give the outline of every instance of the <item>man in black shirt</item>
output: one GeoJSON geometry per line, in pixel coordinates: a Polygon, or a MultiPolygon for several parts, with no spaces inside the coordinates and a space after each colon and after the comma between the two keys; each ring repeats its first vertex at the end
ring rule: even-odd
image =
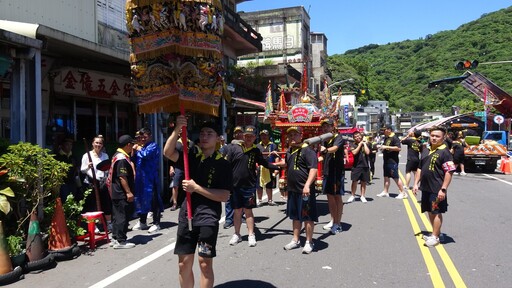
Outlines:
{"type": "Polygon", "coordinates": [[[341,185],[345,184],[341,182],[344,171],[344,156],[345,142],[339,134],[333,120],[329,118],[321,120],[321,128],[323,133],[333,133],[333,137],[323,142],[320,148],[320,154],[319,161],[323,161],[322,172],[323,176],[322,191],[327,196],[329,211],[331,215],[332,224],[330,223],[324,226],[326,230],[330,228],[330,232],[334,235],[339,233],[342,231],[341,220],[343,209],[343,202],[341,196],[341,192],[345,189],[340,189],[341,185]]]}
{"type": "Polygon", "coordinates": [[[284,160],[277,164],[280,166],[287,167],[287,188],[288,193],[287,208],[286,212],[288,217],[292,220],[293,234],[293,240],[282,248],[286,250],[292,250],[300,247],[299,237],[303,221],[305,226],[306,240],[302,253],[309,254],[314,250],[313,235],[315,223],[318,219],[316,203],[316,198],[315,181],[317,176],[318,162],[317,153],[308,145],[302,143],[302,128],[294,126],[287,129],[287,135],[289,142],[289,149],[284,160]]]}
{"type": "Polygon", "coordinates": [[[256,138],[256,131],[255,127],[250,125],[245,128],[243,136],[243,143],[228,145],[225,150],[226,152],[226,158],[231,164],[233,179],[233,192],[230,198],[231,204],[234,210],[234,224],[235,232],[229,242],[231,245],[235,245],[242,241],[240,233],[240,228],[242,221],[242,212],[245,212],[248,232],[248,243],[250,247],[256,246],[256,240],[254,232],[254,217],[252,209],[256,207],[256,187],[257,181],[256,164],[260,165],[268,169],[279,169],[278,167],[270,163],[263,157],[262,152],[258,149],[254,143],[256,138]]]}
{"type": "MultiPolygon", "coordinates": [[[[258,207],[262,206],[263,189],[265,189],[267,197],[267,202],[269,206],[274,206],[276,205],[273,200],[273,189],[276,183],[276,175],[277,171],[271,172],[266,168],[260,165],[258,168],[257,195],[258,199],[258,207]]],[[[259,135],[261,141],[256,145],[261,152],[267,154],[263,156],[267,161],[272,163],[279,161],[279,157],[269,153],[273,151],[277,151],[277,145],[270,141],[270,134],[268,130],[262,130],[259,135]]]]}
{"type": "Polygon", "coordinates": [[[389,197],[390,178],[394,180],[398,187],[400,192],[398,196],[395,197],[398,199],[404,199],[408,197],[406,193],[404,192],[403,185],[399,177],[398,167],[399,161],[399,153],[401,150],[401,144],[399,138],[392,131],[391,126],[386,126],[388,127],[384,127],[384,133],[385,137],[383,145],[380,146],[380,150],[382,151],[384,164],[383,166],[384,172],[384,189],[381,193],[377,194],[377,197],[389,197]]]}
{"type": "Polygon", "coordinates": [[[405,182],[406,180],[405,186],[410,187],[411,174],[414,173],[414,178],[417,178],[418,176],[417,170],[419,166],[420,158],[419,159],[421,148],[421,144],[419,140],[418,140],[421,135],[421,131],[415,130],[409,132],[405,137],[401,139],[401,143],[408,146],[407,155],[406,171],[405,182]]]}
{"type": "Polygon", "coordinates": [[[360,200],[363,203],[367,203],[366,194],[366,185],[370,180],[369,163],[369,159],[370,149],[367,141],[363,139],[362,132],[356,131],[353,136],[354,138],[354,142],[351,146],[351,150],[354,156],[354,164],[351,171],[351,181],[352,179],[351,188],[351,195],[347,202],[350,203],[354,201],[358,182],[360,182],[361,189],[360,200]]]}
{"type": "Polygon", "coordinates": [[[432,235],[424,235],[425,245],[429,247],[434,247],[440,243],[441,232],[441,228],[443,221],[443,213],[447,212],[448,203],[447,202],[447,190],[451,181],[453,173],[456,169],[452,156],[446,144],[443,142],[447,131],[442,127],[433,127],[429,130],[430,136],[430,146],[422,151],[418,176],[414,182],[413,193],[416,194],[418,190],[418,184],[421,182],[419,189],[422,191],[421,204],[422,213],[427,212],[433,229],[432,235]]]}
{"type": "Polygon", "coordinates": [[[128,224],[130,217],[133,213],[134,189],[134,172],[133,165],[130,159],[130,155],[133,149],[134,140],[128,135],[124,135],[118,138],[118,148],[112,159],[112,162],[107,180],[107,186],[111,195],[112,203],[112,245],[114,249],[125,249],[135,247],[135,244],[127,242],[127,238],[128,224]]]}
{"type": "MultiPolygon", "coordinates": [[[[222,212],[222,203],[228,199],[232,185],[231,169],[229,169],[229,164],[216,149],[217,145],[220,141],[221,130],[219,126],[212,122],[206,122],[201,125],[198,146],[194,146],[188,153],[190,180],[182,180],[183,189],[191,194],[192,218],[192,230],[189,231],[187,215],[187,204],[185,200],[180,210],[176,245],[174,252],[179,258],[180,287],[194,287],[193,263],[196,245],[198,249],[198,259],[201,269],[201,287],[213,287],[214,282],[213,259],[216,255],[216,246],[220,220],[222,212]]],[[[187,124],[186,116],[178,116],[175,128],[164,147],[164,155],[173,162],[183,163],[183,152],[176,151],[176,144],[180,130],[187,124]]]]}

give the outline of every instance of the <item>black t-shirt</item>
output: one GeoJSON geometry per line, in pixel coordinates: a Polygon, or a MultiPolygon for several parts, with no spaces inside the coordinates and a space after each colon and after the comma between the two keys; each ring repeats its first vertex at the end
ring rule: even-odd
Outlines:
{"type": "MultiPolygon", "coordinates": [[[[397,151],[383,150],[383,156],[384,164],[398,164],[399,162],[399,152],[397,151]]],[[[399,138],[393,133],[392,132],[389,136],[384,139],[384,141],[383,145],[388,146],[402,147],[399,138]]]]}
{"type": "Polygon", "coordinates": [[[419,158],[421,150],[422,145],[421,144],[417,139],[413,137],[409,137],[401,141],[401,143],[408,146],[407,157],[407,161],[412,161],[419,162],[419,158]]]}
{"type": "Polygon", "coordinates": [[[264,159],[261,151],[254,145],[248,148],[244,148],[241,143],[239,144],[230,144],[226,146],[226,158],[231,164],[233,179],[233,187],[242,188],[255,188],[257,183],[256,164],[262,165],[264,167],[272,169],[278,169],[280,168],[270,163],[264,159]]]}
{"type": "Polygon", "coordinates": [[[116,200],[121,200],[127,198],[126,193],[121,185],[120,177],[126,177],[129,186],[132,193],[134,193],[134,173],[133,168],[129,161],[129,157],[120,152],[116,152],[112,159],[114,165],[112,169],[111,199],[116,200]]]}
{"type": "MultiPolygon", "coordinates": [[[[298,148],[292,148],[287,151],[286,158],[285,160],[287,164],[287,191],[294,193],[302,193],[305,184],[308,178],[310,169],[318,169],[318,160],[316,152],[309,146],[305,145],[304,147],[298,148]]],[[[314,180],[310,188],[312,194],[315,190],[315,185],[314,180]]]]}
{"type": "MultiPolygon", "coordinates": [[[[358,153],[356,155],[354,152],[354,159],[353,168],[368,168],[369,166],[368,156],[364,151],[364,146],[361,146],[361,147],[358,153]]],[[[358,144],[354,142],[349,146],[351,146],[351,150],[353,150],[357,148],[358,144]]]]}
{"type": "Polygon", "coordinates": [[[444,180],[445,173],[455,171],[455,167],[452,156],[446,144],[442,144],[435,151],[430,148],[423,149],[420,162],[421,174],[421,179],[420,190],[433,193],[437,193],[442,188],[442,184],[444,180]]]}
{"type": "MultiPolygon", "coordinates": [[[[183,143],[181,138],[179,138],[176,143],[175,150],[176,150],[180,153],[184,152],[183,151],[183,143]]],[[[174,168],[177,169],[184,170],[183,162],[180,163],[179,161],[173,164],[174,168]]],[[[194,146],[193,142],[190,140],[188,140],[189,147],[188,145],[189,150],[193,148],[194,146]]]]}
{"type": "Polygon", "coordinates": [[[339,134],[335,134],[332,138],[327,141],[325,141],[321,144],[326,148],[329,148],[334,146],[338,146],[338,150],[334,153],[327,153],[322,155],[324,159],[323,161],[322,172],[324,177],[331,175],[338,175],[335,177],[341,177],[342,173],[344,169],[344,152],[345,142],[339,134]]]}
{"type": "MultiPolygon", "coordinates": [[[[261,142],[256,145],[259,150],[263,153],[264,152],[268,152],[277,151],[277,145],[271,142],[267,143],[267,145],[266,145],[261,142]]],[[[264,158],[268,160],[267,161],[272,163],[275,162],[275,156],[270,154],[266,155],[263,155],[264,158]]]]}
{"type": "MultiPolygon", "coordinates": [[[[214,152],[210,157],[205,158],[201,151],[193,146],[189,152],[189,165],[190,177],[199,185],[206,188],[232,190],[232,173],[230,167],[230,163],[224,159],[218,151],[214,152]]],[[[222,206],[221,202],[214,201],[198,193],[192,193],[191,195],[193,226],[217,226],[222,214],[222,206]]],[[[187,223],[187,204],[184,200],[179,215],[179,221],[183,223],[187,223]]],[[[177,162],[183,163],[183,153],[181,152],[177,162]]]]}

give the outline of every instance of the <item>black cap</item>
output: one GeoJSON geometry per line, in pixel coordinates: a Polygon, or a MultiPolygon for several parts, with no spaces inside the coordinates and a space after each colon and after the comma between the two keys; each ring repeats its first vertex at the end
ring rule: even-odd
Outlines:
{"type": "Polygon", "coordinates": [[[129,135],[123,135],[119,137],[118,142],[118,146],[121,147],[125,147],[127,144],[132,143],[136,143],[134,139],[129,135]]]}
{"type": "Polygon", "coordinates": [[[214,130],[217,134],[218,135],[222,135],[220,126],[216,123],[212,121],[205,121],[207,122],[203,122],[200,126],[200,131],[203,128],[210,128],[214,130]]]}
{"type": "Polygon", "coordinates": [[[289,132],[296,131],[298,133],[302,133],[302,127],[296,126],[293,126],[289,127],[286,131],[286,133],[291,133],[289,132]]]}
{"type": "Polygon", "coordinates": [[[254,127],[255,126],[249,125],[245,127],[244,134],[249,134],[256,135],[256,128],[254,127]]]}

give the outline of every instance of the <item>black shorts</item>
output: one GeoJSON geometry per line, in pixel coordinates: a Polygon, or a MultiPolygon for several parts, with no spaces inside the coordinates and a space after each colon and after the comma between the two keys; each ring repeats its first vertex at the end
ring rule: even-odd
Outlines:
{"type": "Polygon", "coordinates": [[[384,164],[383,168],[384,170],[384,177],[392,178],[393,179],[399,179],[398,166],[398,164],[394,163],[387,163],[389,164],[384,164]]]}
{"type": "Polygon", "coordinates": [[[174,254],[178,255],[182,255],[195,254],[195,249],[197,245],[198,248],[198,255],[205,258],[212,258],[216,256],[216,246],[219,226],[193,226],[192,231],[189,232],[188,223],[179,223],[178,228],[177,235],[177,239],[174,251],[174,254]]]}
{"type": "Polygon", "coordinates": [[[322,182],[322,193],[326,195],[341,195],[341,189],[339,188],[341,184],[341,177],[336,177],[324,176],[324,178],[322,182]]]}
{"type": "Polygon", "coordinates": [[[413,172],[417,171],[417,170],[419,167],[419,161],[410,161],[408,160],[406,164],[406,173],[413,172]]]}
{"type": "Polygon", "coordinates": [[[302,193],[288,193],[287,207],[286,212],[288,217],[292,220],[297,220],[301,222],[306,221],[311,221],[318,222],[318,217],[316,203],[316,191],[310,191],[310,197],[306,200],[303,199],[302,193]]]}
{"type": "Polygon", "coordinates": [[[233,187],[233,192],[230,199],[231,201],[231,206],[235,209],[245,208],[248,209],[252,209],[256,208],[256,188],[239,188],[235,187],[234,189],[233,187]]]}
{"type": "Polygon", "coordinates": [[[368,167],[355,167],[357,168],[352,168],[351,173],[351,180],[354,181],[359,181],[366,182],[366,183],[370,182],[370,172],[368,167]]]}
{"type": "Polygon", "coordinates": [[[446,198],[442,201],[439,202],[437,198],[437,193],[431,193],[426,191],[422,191],[421,202],[421,209],[422,213],[425,212],[429,212],[433,214],[438,214],[447,212],[448,203],[446,198]]]}

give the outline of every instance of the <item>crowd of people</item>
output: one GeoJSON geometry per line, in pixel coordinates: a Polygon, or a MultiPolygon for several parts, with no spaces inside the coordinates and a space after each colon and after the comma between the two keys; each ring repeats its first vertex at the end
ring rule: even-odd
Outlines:
{"type": "Polygon", "coordinates": [[[249,247],[257,246],[253,209],[264,204],[263,192],[265,191],[268,206],[274,206],[273,191],[276,187],[278,174],[286,175],[286,194],[281,195],[286,202],[286,215],[291,221],[292,240],[283,247],[286,251],[302,247],[302,253],[308,254],[314,251],[313,234],[318,217],[316,198],[319,193],[326,195],[330,220],[323,228],[334,235],[342,233],[343,200],[345,177],[345,167],[349,153],[353,154],[354,160],[351,172],[350,196],[345,203],[353,203],[358,195],[361,203],[367,203],[366,187],[374,179],[377,150],[383,154],[383,191],[376,197],[390,197],[391,178],[396,184],[399,192],[395,199],[407,199],[409,189],[415,194],[422,190],[421,210],[428,213],[433,229],[432,234],[424,236],[426,246],[432,247],[442,242],[442,216],[447,210],[447,190],[457,166],[464,172],[457,146],[463,146],[463,138],[447,139],[445,128],[439,127],[430,128],[427,146],[420,141],[421,134],[415,130],[399,139],[390,127],[384,127],[382,141],[355,131],[350,142],[338,133],[336,122],[329,118],[320,121],[321,133],[333,135],[315,145],[304,143],[302,127],[290,126],[286,131],[285,150],[271,141],[269,131],[264,129],[258,133],[255,126],[235,127],[231,143],[227,144],[219,126],[213,122],[205,122],[199,126],[199,140],[181,139],[182,129],[188,125],[185,116],[178,116],[171,134],[162,150],[152,139],[151,129],[141,128],[133,138],[129,135],[119,136],[117,149],[111,160],[104,149],[104,138],[100,135],[93,138],[92,149],[84,154],[79,165],[72,155],[72,140],[66,138],[62,142],[55,157],[72,165],[59,194],[64,198],[71,193],[80,199],[81,191],[88,188],[97,189],[85,201],[84,211],[102,210],[106,216],[112,233],[111,246],[115,249],[134,248],[135,244],[127,240],[128,224],[134,218],[138,220],[131,230],[146,230],[150,233],[159,232],[161,214],[164,208],[161,191],[158,167],[162,155],[171,161],[169,190],[171,211],[179,210],[177,239],[174,253],[178,255],[182,287],[194,282],[192,270],[196,248],[201,272],[201,287],[212,287],[214,279],[213,267],[223,201],[225,218],[224,229],[235,228],[228,245],[234,246],[242,242],[241,223],[245,221],[247,229],[247,242],[249,247]],[[399,155],[402,144],[408,146],[405,184],[399,177],[399,155]],[[322,168],[322,191],[317,191],[316,182],[319,164],[322,168]],[[184,158],[188,158],[190,178],[184,179],[184,158]],[[179,198],[180,189],[190,194],[190,203],[179,198]],[[305,232],[305,243],[300,244],[300,234],[303,228],[305,232]],[[84,180],[82,189],[77,184],[81,174],[84,180]],[[261,140],[256,144],[257,134],[261,140]],[[152,217],[152,226],[147,219],[152,217]]]}

